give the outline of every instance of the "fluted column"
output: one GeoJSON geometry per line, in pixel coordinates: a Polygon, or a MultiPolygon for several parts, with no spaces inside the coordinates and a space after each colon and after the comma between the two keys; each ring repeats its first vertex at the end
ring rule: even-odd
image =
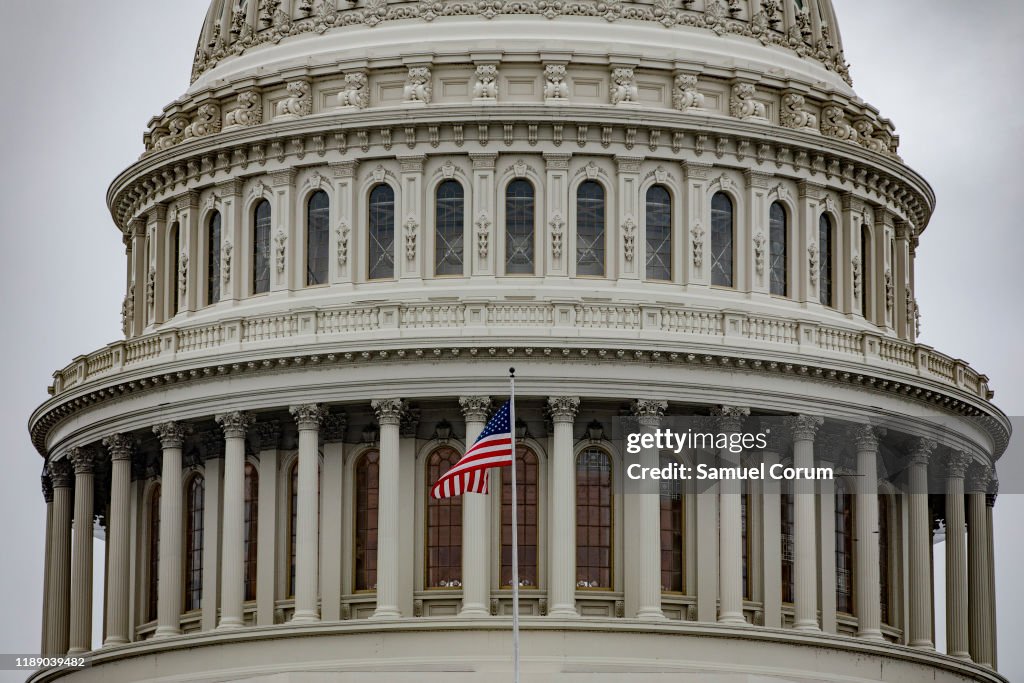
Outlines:
{"type": "Polygon", "coordinates": [[[247,412],[235,411],[214,416],[224,432],[225,452],[222,527],[221,537],[222,543],[221,603],[219,630],[243,627],[244,577],[244,495],[245,473],[245,437],[247,428],[255,422],[253,416],[247,412]]]}
{"type": "Polygon", "coordinates": [[[178,422],[169,422],[154,426],[153,430],[161,442],[162,452],[162,462],[160,508],[157,625],[154,638],[168,637],[180,633],[180,617],[182,606],[182,539],[182,526],[183,522],[181,481],[182,449],[186,432],[186,426],[178,422]]]}
{"type": "MultiPolygon", "coordinates": [[[[794,525],[794,628],[798,630],[819,631],[817,595],[817,575],[816,516],[813,480],[796,480],[793,487],[794,525]]],[[[820,416],[798,415],[788,420],[793,441],[793,452],[794,468],[814,467],[814,443],[817,432],[824,420],[820,416]]]]}
{"type": "Polygon", "coordinates": [[[995,575],[994,571],[993,512],[999,486],[998,481],[994,476],[990,483],[986,503],[987,507],[986,514],[988,573],[988,611],[990,639],[989,643],[990,647],[989,657],[992,668],[998,670],[998,636],[996,615],[997,609],[995,575]]]}
{"type": "MultiPolygon", "coordinates": [[[[460,612],[460,616],[488,616],[489,612],[490,522],[491,496],[487,494],[467,494],[463,496],[462,507],[463,522],[462,559],[463,604],[460,612]]],[[[463,396],[458,399],[465,419],[467,448],[473,443],[484,429],[491,404],[490,396],[463,396]]]]}
{"type": "Polygon", "coordinates": [[[280,424],[276,419],[257,423],[254,428],[260,467],[258,497],[257,532],[256,621],[257,625],[272,625],[274,621],[276,590],[278,571],[278,550],[280,544],[277,532],[278,508],[278,452],[280,437],[280,424]]]}
{"type": "Polygon", "coordinates": [[[45,467],[41,476],[41,486],[46,508],[45,539],[44,548],[43,597],[41,628],[40,653],[44,656],[51,655],[51,639],[48,631],[49,623],[50,606],[52,599],[51,588],[53,569],[52,561],[54,532],[53,489],[52,482],[48,471],[45,467]]]}
{"type": "Polygon", "coordinates": [[[967,483],[968,497],[967,509],[968,517],[968,526],[969,648],[971,658],[974,662],[991,668],[990,624],[988,615],[989,593],[987,510],[986,497],[992,474],[991,469],[986,466],[971,467],[967,483]]]}
{"type": "Polygon", "coordinates": [[[935,648],[932,638],[932,613],[933,609],[931,555],[932,551],[931,522],[928,504],[928,462],[937,444],[933,440],[921,438],[916,440],[912,446],[909,473],[908,515],[909,533],[909,576],[910,604],[908,644],[912,647],[930,650],[935,648]]]}
{"type": "Polygon", "coordinates": [[[376,414],[380,431],[378,527],[377,594],[377,604],[372,619],[392,619],[401,617],[398,598],[399,570],[398,566],[399,548],[400,485],[399,473],[400,423],[405,406],[401,399],[373,399],[371,405],[376,414]]]}
{"type": "MultiPolygon", "coordinates": [[[[742,510],[740,480],[728,479],[720,482],[719,507],[720,522],[719,527],[719,623],[742,625],[747,623],[743,614],[742,531],[742,510]]],[[[713,411],[718,416],[718,429],[723,433],[737,433],[741,431],[743,419],[750,414],[748,407],[722,406],[713,411]]],[[[725,448],[720,450],[719,457],[722,466],[738,466],[739,457],[725,448]]]]}
{"type": "Polygon", "coordinates": [[[51,555],[51,579],[49,583],[50,598],[47,625],[49,634],[50,652],[44,653],[58,656],[66,653],[68,649],[70,602],[71,543],[72,523],[72,492],[71,488],[73,480],[71,465],[67,458],[49,463],[49,471],[54,493],[54,513],[51,555]]]}
{"type": "Polygon", "coordinates": [[[964,504],[964,477],[971,460],[970,454],[962,452],[951,452],[947,457],[947,471],[945,504],[946,522],[946,587],[947,653],[951,656],[969,660],[968,609],[968,582],[966,562],[964,504]]]}
{"type": "Polygon", "coordinates": [[[103,444],[109,451],[111,463],[110,505],[108,519],[108,570],[105,594],[106,602],[106,636],[103,647],[129,643],[130,552],[130,514],[131,461],[134,445],[131,437],[124,434],[113,434],[103,440],[103,444]]]}
{"type": "Polygon", "coordinates": [[[855,517],[857,545],[856,557],[856,582],[855,591],[859,638],[882,641],[881,625],[878,500],[877,460],[879,438],[884,432],[869,425],[860,425],[851,429],[851,436],[856,448],[857,458],[857,479],[855,517]]]}
{"type": "Polygon", "coordinates": [[[551,468],[551,507],[549,543],[549,617],[578,617],[575,604],[575,552],[576,548],[575,527],[575,460],[573,450],[573,423],[581,401],[578,397],[558,396],[547,399],[553,425],[553,448],[551,468]]]}
{"type": "Polygon", "coordinates": [[[289,410],[295,419],[298,430],[298,453],[296,543],[296,561],[295,598],[292,622],[297,623],[319,621],[318,594],[318,577],[319,573],[318,550],[319,525],[318,492],[319,428],[324,411],[319,404],[292,405],[289,410]]]}
{"type": "MultiPolygon", "coordinates": [[[[638,591],[637,618],[649,620],[666,620],[661,605],[661,552],[660,529],[660,495],[648,492],[637,495],[638,514],[636,532],[639,536],[638,578],[637,587],[638,591]]],[[[633,401],[633,412],[637,417],[642,432],[652,432],[658,429],[667,406],[667,401],[642,399],[633,401]]],[[[660,459],[658,448],[645,448],[639,455],[641,465],[646,468],[658,468],[660,459]]]]}
{"type": "Polygon", "coordinates": [[[93,476],[95,456],[91,449],[77,447],[71,449],[69,455],[75,474],[74,524],[71,583],[71,606],[68,654],[80,654],[91,650],[93,534],[93,476]]]}

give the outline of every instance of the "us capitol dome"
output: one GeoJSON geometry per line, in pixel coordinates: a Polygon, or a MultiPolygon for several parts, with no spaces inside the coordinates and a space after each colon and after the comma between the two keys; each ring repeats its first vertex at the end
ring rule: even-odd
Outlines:
{"type": "Polygon", "coordinates": [[[916,340],[915,254],[936,202],[930,185],[901,160],[894,124],[853,91],[832,2],[822,0],[213,0],[203,23],[188,90],[149,121],[140,157],[112,182],[106,199],[125,246],[124,337],[54,372],[49,398],[29,419],[47,509],[43,654],[89,654],[90,668],[41,668],[30,681],[490,681],[510,677],[511,495],[519,501],[523,672],[525,681],[997,681],[992,521],[996,465],[1010,433],[983,373],[916,340]],[[624,455],[612,423],[630,414],[650,425],[692,415],[733,433],[763,416],[785,418],[760,458],[786,464],[832,463],[840,476],[804,496],[764,480],[700,494],[686,486],[650,496],[623,493],[624,455]],[[496,473],[489,494],[433,501],[427,489],[465,451],[505,396],[508,366],[517,367],[518,488],[496,473]],[[106,536],[102,595],[93,595],[93,520],[106,536]],[[935,594],[946,595],[946,652],[935,650],[935,594]],[[936,585],[931,546],[944,533],[945,584],[936,585]],[[103,603],[103,642],[92,641],[92,602],[103,603]]]}

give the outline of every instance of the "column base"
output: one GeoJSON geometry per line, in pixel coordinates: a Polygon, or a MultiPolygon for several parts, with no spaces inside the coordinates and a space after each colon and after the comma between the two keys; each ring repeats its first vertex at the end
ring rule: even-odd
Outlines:
{"type": "Polygon", "coordinates": [[[490,616],[490,611],[484,605],[477,603],[471,603],[463,606],[459,613],[459,617],[486,617],[490,616]]]}
{"type": "Polygon", "coordinates": [[[79,656],[88,653],[90,650],[82,648],[70,648],[67,653],[68,656],[79,656]]]}
{"type": "Polygon", "coordinates": [[[660,608],[642,608],[637,611],[637,619],[647,621],[666,621],[667,618],[660,608]]]}
{"type": "Polygon", "coordinates": [[[119,637],[109,637],[103,642],[102,647],[104,648],[117,646],[126,644],[129,642],[127,638],[119,637]]]}
{"type": "Polygon", "coordinates": [[[228,631],[240,629],[244,627],[244,620],[234,617],[230,618],[222,618],[220,624],[216,627],[215,631],[228,631]]]}
{"type": "Polygon", "coordinates": [[[368,618],[371,620],[393,620],[400,619],[402,615],[398,608],[393,606],[382,606],[377,608],[373,614],[368,618]]]}
{"type": "Polygon", "coordinates": [[[936,648],[935,647],[933,642],[929,641],[914,641],[909,644],[911,648],[934,652],[936,648]]]}
{"type": "Polygon", "coordinates": [[[723,624],[731,625],[750,626],[746,620],[742,615],[732,614],[719,615],[718,623],[723,624]]]}
{"type": "Polygon", "coordinates": [[[180,635],[181,633],[180,629],[168,626],[158,626],[153,636],[154,639],[166,638],[180,635]]]}
{"type": "Polygon", "coordinates": [[[856,637],[863,640],[878,642],[886,642],[880,630],[873,630],[857,631],[856,637]]]}
{"type": "Polygon", "coordinates": [[[300,623],[320,623],[320,616],[314,611],[296,611],[289,623],[299,624],[300,623]]]}
{"type": "Polygon", "coordinates": [[[820,632],[821,628],[816,620],[812,621],[794,622],[793,629],[797,631],[812,632],[820,632]]]}
{"type": "Polygon", "coordinates": [[[550,609],[547,614],[547,617],[560,618],[578,618],[579,614],[574,606],[563,605],[561,606],[556,606],[550,609]]]}

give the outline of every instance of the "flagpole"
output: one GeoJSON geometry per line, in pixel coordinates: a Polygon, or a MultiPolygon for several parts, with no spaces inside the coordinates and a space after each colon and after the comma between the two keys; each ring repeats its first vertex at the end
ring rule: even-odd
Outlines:
{"type": "Polygon", "coordinates": [[[514,683],[520,683],[520,654],[519,631],[519,581],[518,558],[518,521],[517,500],[518,496],[517,481],[516,421],[515,414],[515,369],[510,367],[510,412],[509,416],[510,424],[512,461],[511,474],[512,522],[512,575],[513,597],[513,655],[514,683]]]}

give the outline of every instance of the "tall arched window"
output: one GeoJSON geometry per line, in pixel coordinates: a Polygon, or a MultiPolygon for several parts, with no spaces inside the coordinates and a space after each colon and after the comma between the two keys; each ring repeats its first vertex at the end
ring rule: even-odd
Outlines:
{"type": "Polygon", "coordinates": [[[150,499],[149,508],[149,529],[148,568],[149,573],[148,582],[148,603],[147,610],[148,620],[157,620],[158,602],[159,564],[159,542],[161,494],[161,488],[158,484],[153,487],[150,499]]]}
{"type": "Polygon", "coordinates": [[[871,240],[870,229],[865,223],[861,227],[860,264],[861,262],[861,308],[862,316],[866,319],[870,318],[869,303],[870,300],[869,295],[873,284],[871,272],[871,240]]]}
{"type": "Polygon", "coordinates": [[[203,523],[204,509],[204,478],[200,475],[195,475],[189,480],[186,490],[186,498],[185,593],[184,607],[185,611],[197,610],[201,607],[202,595],[204,529],[203,523]]]}
{"type": "Polygon", "coordinates": [[[244,479],[244,601],[256,600],[257,561],[258,543],[258,499],[259,477],[258,470],[250,463],[246,463],[244,479]]]}
{"type": "Polygon", "coordinates": [[[775,202],[770,206],[769,227],[769,255],[770,291],[772,295],[788,296],[788,278],[787,257],[788,237],[787,214],[783,205],[779,202],[775,202]]]}
{"type": "Polygon", "coordinates": [[[751,546],[753,533],[752,520],[753,501],[752,496],[749,492],[749,483],[746,479],[741,483],[742,491],[740,498],[741,506],[741,534],[742,546],[741,551],[743,600],[752,600],[753,572],[751,566],[751,546]]]}
{"type": "Polygon", "coordinates": [[[328,279],[329,221],[329,199],[327,193],[322,190],[318,190],[310,196],[307,206],[307,246],[306,261],[307,271],[306,286],[325,284],[328,279]]]}
{"type": "Polygon", "coordinates": [[[711,285],[734,287],[733,267],[734,259],[734,212],[733,203],[729,196],[722,192],[718,192],[712,197],[711,214],[711,285]]]}
{"type": "Polygon", "coordinates": [[[462,552],[462,497],[458,496],[437,500],[429,496],[429,488],[435,482],[459,460],[459,453],[450,447],[443,446],[434,450],[426,460],[427,516],[426,588],[452,588],[461,586],[462,552]]]}
{"type": "Polygon", "coordinates": [[[294,597],[295,593],[296,569],[297,514],[298,462],[297,457],[291,467],[289,477],[289,523],[288,553],[289,561],[288,586],[287,597],[294,597]]]}
{"type": "Polygon", "coordinates": [[[254,294],[268,292],[270,287],[270,252],[271,230],[271,206],[269,200],[263,199],[256,205],[253,216],[253,244],[252,261],[253,265],[252,278],[252,290],[254,294]]]}
{"type": "Polygon", "coordinates": [[[178,222],[174,222],[171,227],[170,247],[171,251],[171,255],[170,262],[173,270],[169,274],[168,282],[171,293],[171,316],[175,315],[180,309],[180,295],[178,278],[180,270],[180,226],[178,222]]]}
{"type": "Polygon", "coordinates": [[[791,492],[783,492],[780,496],[781,542],[781,582],[782,602],[789,603],[794,603],[794,587],[795,583],[794,564],[794,500],[791,492]]]}
{"type": "Polygon", "coordinates": [[[671,197],[667,189],[660,185],[652,185],[646,193],[646,278],[653,280],[672,280],[672,233],[671,229],[672,217],[671,197]]]}
{"type": "Polygon", "coordinates": [[[588,180],[582,183],[577,190],[576,241],[576,275],[601,276],[605,275],[605,192],[603,186],[595,181],[588,180]]]}
{"type": "Polygon", "coordinates": [[[612,565],[612,541],[613,537],[612,508],[612,471],[610,455],[601,448],[591,447],[580,453],[576,461],[576,565],[577,587],[583,588],[611,590],[613,586],[612,565]]]}
{"type": "MultiPolygon", "coordinates": [[[[537,455],[530,449],[521,445],[517,447],[516,466],[516,488],[519,582],[521,587],[537,588],[538,534],[539,465],[537,455]]],[[[512,585],[512,496],[511,471],[501,468],[501,564],[500,587],[504,588],[512,585]]]]}
{"type": "MultiPolygon", "coordinates": [[[[685,511],[682,481],[677,479],[668,479],[660,481],[660,552],[661,588],[663,592],[685,593],[685,511]]],[[[661,456],[660,461],[662,467],[674,464],[674,460],[666,456],[661,456]]]]}
{"type": "Polygon", "coordinates": [[[368,279],[386,279],[395,277],[394,245],[395,239],[395,203],[394,190],[388,184],[378,184],[370,191],[368,211],[368,279]]]}
{"type": "Polygon", "coordinates": [[[889,556],[891,544],[890,527],[890,508],[893,502],[888,494],[878,493],[878,518],[879,560],[881,622],[885,624],[891,624],[891,599],[889,565],[889,556]]]}
{"type": "Polygon", "coordinates": [[[822,214],[819,220],[819,298],[821,304],[830,307],[834,306],[833,293],[834,238],[832,220],[828,215],[822,214]]]}
{"type": "Polygon", "coordinates": [[[375,450],[363,454],[355,464],[355,522],[354,587],[356,591],[376,591],[377,583],[378,517],[379,503],[379,452],[375,450]]]}
{"type": "Polygon", "coordinates": [[[464,271],[464,218],[465,204],[463,187],[457,180],[447,180],[438,185],[435,194],[435,275],[462,275],[464,271]]]}
{"type": "Polygon", "coordinates": [[[208,220],[207,241],[207,271],[206,304],[210,305],[218,302],[220,298],[221,266],[220,259],[222,237],[221,232],[221,217],[219,212],[215,211],[208,220]]]}
{"type": "Polygon", "coordinates": [[[849,485],[843,479],[837,479],[835,483],[835,541],[836,563],[836,607],[839,612],[853,614],[854,610],[853,595],[854,563],[854,496],[850,491],[849,485]]]}
{"type": "Polygon", "coordinates": [[[535,198],[533,185],[529,181],[522,179],[516,179],[509,183],[506,189],[506,265],[505,270],[506,274],[535,274],[535,269],[535,198]]]}

